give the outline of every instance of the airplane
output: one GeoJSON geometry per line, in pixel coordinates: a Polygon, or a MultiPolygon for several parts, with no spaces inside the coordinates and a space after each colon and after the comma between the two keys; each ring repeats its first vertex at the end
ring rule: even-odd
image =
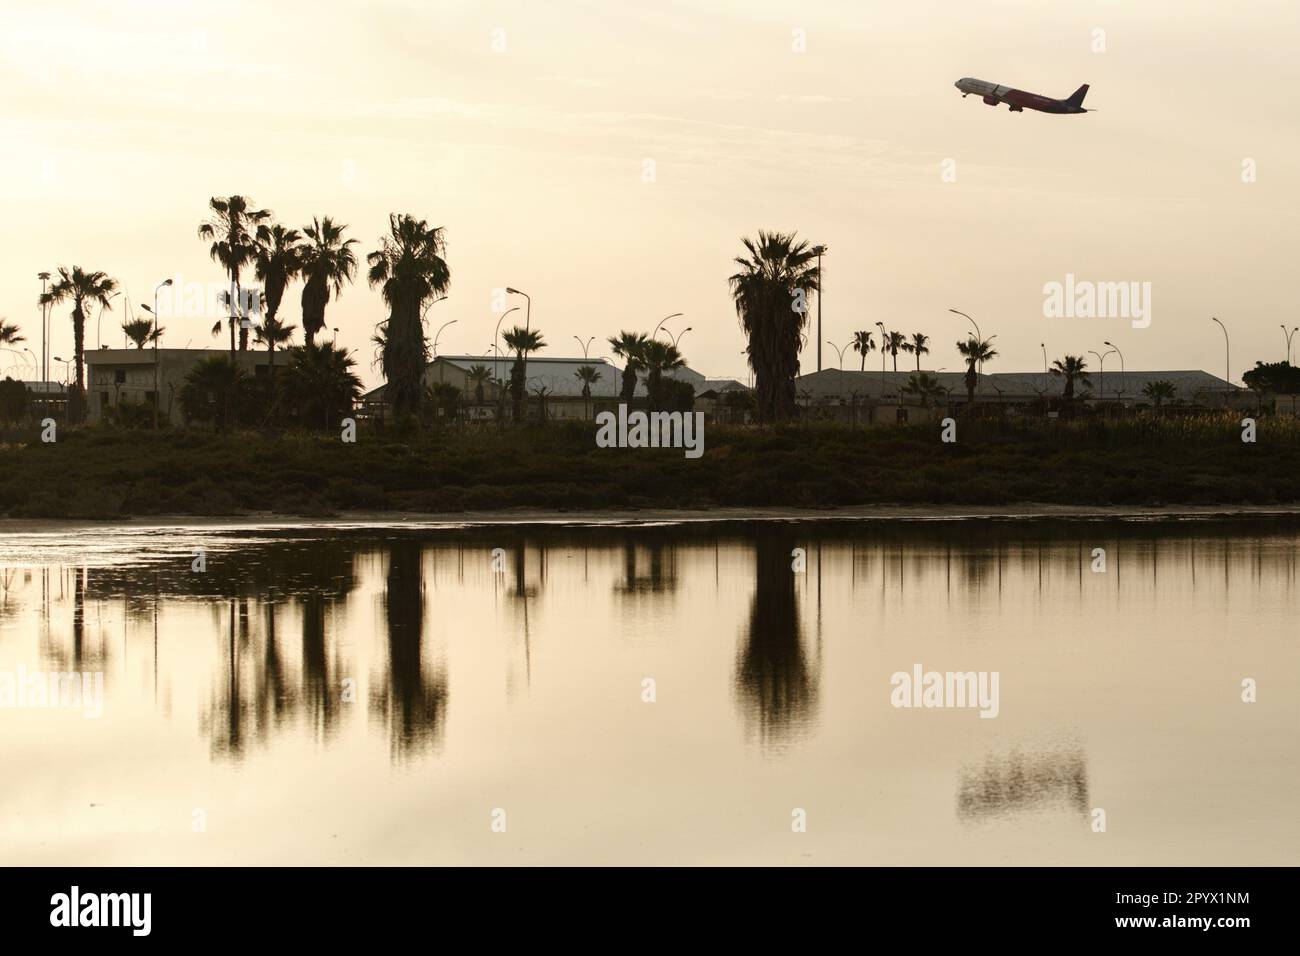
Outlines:
{"type": "Polygon", "coordinates": [[[1021,112],[1026,108],[1047,113],[1068,114],[1086,113],[1090,111],[1081,106],[1089,87],[1088,83],[1082,86],[1066,99],[1059,100],[1015,89],[970,77],[963,77],[954,84],[964,97],[971,94],[981,95],[984,103],[995,107],[1004,102],[1008,103],[1011,112],[1021,112]]]}

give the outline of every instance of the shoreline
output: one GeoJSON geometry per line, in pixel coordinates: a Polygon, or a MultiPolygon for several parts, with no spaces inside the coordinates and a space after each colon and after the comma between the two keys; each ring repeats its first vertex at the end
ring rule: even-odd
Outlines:
{"type": "Polygon", "coordinates": [[[342,511],[329,516],[284,515],[273,512],[250,512],[236,516],[150,515],[137,518],[87,519],[26,519],[0,518],[0,535],[83,531],[248,530],[425,528],[432,530],[478,527],[533,525],[583,527],[764,522],[1031,521],[1134,521],[1247,520],[1300,517],[1300,505],[1083,506],[1079,505],[1026,504],[1011,506],[899,506],[852,506],[820,509],[768,507],[689,509],[623,509],[556,511],[533,508],[499,509],[477,512],[342,511]]]}

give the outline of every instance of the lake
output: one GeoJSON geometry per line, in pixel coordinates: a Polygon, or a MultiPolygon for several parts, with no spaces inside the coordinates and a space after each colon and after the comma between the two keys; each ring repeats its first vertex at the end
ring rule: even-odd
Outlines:
{"type": "Polygon", "coordinates": [[[6,864],[1292,864],[1300,851],[1300,675],[1296,576],[1300,526],[1292,518],[1242,521],[1052,521],[702,522],[589,525],[95,528],[0,534],[0,842],[6,864]]]}

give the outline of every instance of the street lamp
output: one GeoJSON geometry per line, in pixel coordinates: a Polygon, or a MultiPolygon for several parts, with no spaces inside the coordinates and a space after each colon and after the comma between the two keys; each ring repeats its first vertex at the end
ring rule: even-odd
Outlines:
{"type": "Polygon", "coordinates": [[[829,249],[824,245],[819,245],[810,250],[817,255],[818,262],[817,297],[818,308],[817,313],[817,336],[818,340],[817,361],[817,370],[822,371],[821,337],[822,333],[822,265],[821,261],[822,257],[829,249]]]}
{"type": "Polygon", "coordinates": [[[1286,337],[1287,347],[1287,356],[1286,361],[1289,366],[1291,363],[1291,340],[1295,332],[1300,331],[1300,327],[1294,327],[1289,332],[1284,324],[1281,327],[1286,337]]]}
{"type": "Polygon", "coordinates": [[[594,335],[590,337],[584,342],[579,336],[575,335],[573,337],[578,341],[583,351],[585,362],[588,358],[588,350],[591,343],[594,339],[594,335]]]}
{"type": "Polygon", "coordinates": [[[99,311],[97,321],[97,348],[102,348],[102,335],[101,333],[103,312],[109,307],[109,302],[121,293],[115,292],[109,296],[107,301],[102,305],[99,311]]]}
{"type": "Polygon", "coordinates": [[[493,346],[495,355],[494,360],[494,377],[499,381],[500,377],[499,372],[499,348],[497,344],[499,330],[501,323],[508,314],[521,308],[516,306],[509,309],[502,313],[499,319],[494,332],[494,337],[493,346]]]}
{"type": "Polygon", "coordinates": [[[1111,353],[1108,351],[1104,355],[1094,350],[1089,350],[1089,354],[1097,356],[1099,360],[1099,401],[1104,402],[1104,358],[1111,353]]]}
{"type": "Polygon", "coordinates": [[[1225,325],[1216,317],[1211,317],[1212,321],[1218,324],[1223,331],[1225,338],[1225,379],[1230,387],[1232,383],[1230,374],[1230,344],[1228,332],[1225,325]]]}
{"type": "Polygon", "coordinates": [[[507,287],[506,292],[510,294],[516,294],[524,296],[526,300],[526,330],[530,331],[531,327],[530,321],[531,309],[531,297],[526,293],[511,287],[507,287]]]}
{"type": "Polygon", "coordinates": [[[1117,353],[1121,362],[1121,388],[1117,390],[1117,399],[1122,400],[1123,389],[1125,370],[1125,364],[1122,352],[1119,348],[1108,341],[1103,342],[1117,353]]]}
{"type": "Polygon", "coordinates": [[[434,358],[436,358],[437,352],[437,344],[442,331],[450,325],[455,323],[459,320],[453,319],[443,324],[435,335],[435,337],[432,348],[432,354],[434,358]]]}
{"type": "Polygon", "coordinates": [[[156,286],[154,292],[154,307],[151,311],[154,327],[152,333],[155,377],[153,421],[154,430],[158,430],[159,424],[158,415],[160,403],[160,384],[158,350],[158,293],[161,288],[173,286],[173,280],[168,278],[156,286]]]}
{"type": "Polygon", "coordinates": [[[42,283],[42,292],[40,302],[42,314],[42,342],[41,377],[43,381],[48,381],[48,316],[51,310],[50,305],[45,300],[47,292],[47,282],[52,275],[47,271],[38,272],[38,277],[42,283]]]}
{"type": "Polygon", "coordinates": [[[652,339],[656,337],[661,326],[669,320],[683,315],[683,313],[674,313],[667,316],[657,324],[651,336],[652,339]]]}
{"type": "Polygon", "coordinates": [[[679,341],[687,332],[691,331],[693,327],[688,326],[675,336],[673,336],[673,348],[676,349],[679,341]]]}
{"type": "Polygon", "coordinates": [[[886,330],[883,322],[878,321],[874,324],[880,329],[881,343],[880,349],[882,358],[881,389],[881,401],[883,402],[885,395],[885,346],[886,330]]]}

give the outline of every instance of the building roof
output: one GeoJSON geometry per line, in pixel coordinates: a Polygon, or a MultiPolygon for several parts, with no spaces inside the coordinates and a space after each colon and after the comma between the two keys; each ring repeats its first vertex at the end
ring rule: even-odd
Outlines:
{"type": "MultiPolygon", "coordinates": [[[[1197,370],[1106,371],[1104,376],[1090,368],[1087,382],[1076,382],[1076,392],[1090,391],[1093,397],[1139,399],[1146,383],[1159,380],[1171,381],[1177,389],[1176,398],[1189,399],[1243,389],[1205,371],[1197,370]]],[[[855,392],[860,397],[879,398],[882,394],[895,396],[915,372],[871,371],[825,369],[796,378],[796,392],[801,398],[846,397],[855,392]]],[[[1064,378],[1039,372],[1000,372],[979,374],[976,394],[986,399],[1030,400],[1043,396],[1054,397],[1063,394],[1064,378]]],[[[922,371],[955,395],[965,396],[965,371],[922,371]]]]}

